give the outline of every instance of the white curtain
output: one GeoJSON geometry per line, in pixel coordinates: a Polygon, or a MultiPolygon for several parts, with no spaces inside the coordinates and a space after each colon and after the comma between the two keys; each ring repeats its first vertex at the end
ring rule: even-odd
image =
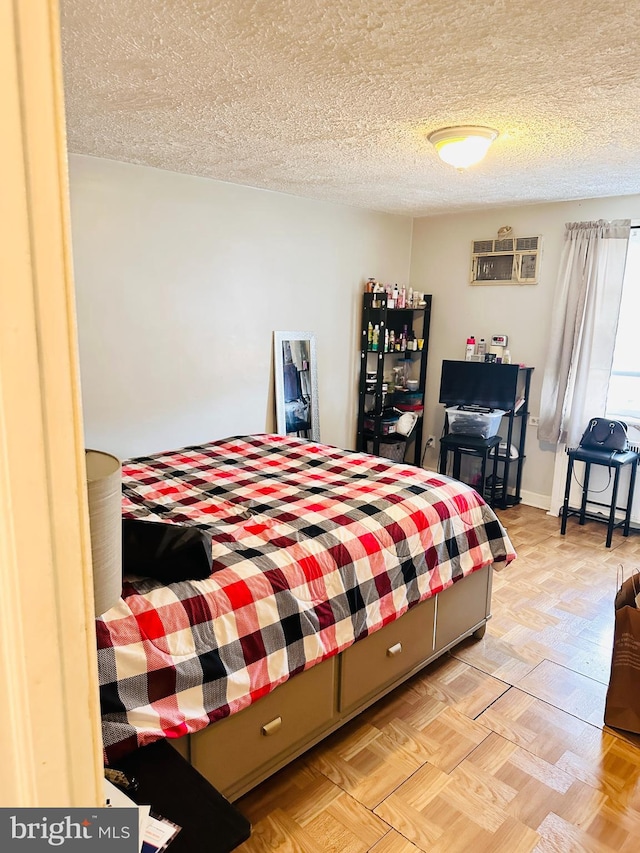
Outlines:
{"type": "Polygon", "coordinates": [[[542,441],[576,447],[590,417],[604,415],[613,357],[631,221],[627,220],[601,221],[567,223],[554,304],[549,347],[543,380],[538,438],[542,441]]]}

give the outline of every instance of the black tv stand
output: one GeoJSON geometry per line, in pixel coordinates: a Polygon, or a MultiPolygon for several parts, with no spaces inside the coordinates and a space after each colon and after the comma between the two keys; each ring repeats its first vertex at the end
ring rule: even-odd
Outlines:
{"type": "MultiPolygon", "coordinates": [[[[461,476],[461,456],[479,457],[481,461],[480,483],[471,483],[491,506],[504,509],[520,503],[523,465],[526,457],[525,452],[526,431],[529,412],[528,406],[529,402],[532,367],[519,367],[511,398],[502,400],[505,413],[500,424],[499,435],[487,438],[450,432],[448,418],[445,414],[445,429],[440,448],[439,472],[445,474],[449,471],[449,453],[453,454],[453,466],[449,474],[458,480],[461,476]],[[517,451],[512,459],[512,447],[517,451]]],[[[501,365],[472,363],[474,380],[481,374],[483,395],[490,386],[492,378],[501,379],[501,365]]],[[[448,406],[458,405],[461,410],[489,413],[495,410],[472,397],[473,390],[469,390],[470,399],[450,401],[439,399],[448,406]]],[[[458,367],[464,373],[463,361],[458,367]]]]}
{"type": "Polygon", "coordinates": [[[461,463],[463,455],[480,459],[480,486],[478,490],[492,507],[496,503],[496,489],[498,482],[497,472],[498,468],[498,457],[495,451],[500,442],[500,436],[485,438],[450,433],[442,436],[440,440],[440,462],[439,467],[440,473],[446,473],[448,466],[448,454],[453,453],[453,466],[452,475],[454,479],[461,480],[461,463]],[[491,474],[487,476],[487,470],[492,452],[491,474]]]}

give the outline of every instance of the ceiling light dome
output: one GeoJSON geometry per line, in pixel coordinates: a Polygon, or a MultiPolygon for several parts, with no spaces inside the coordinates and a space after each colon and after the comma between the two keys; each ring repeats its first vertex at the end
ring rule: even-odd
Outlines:
{"type": "Polygon", "coordinates": [[[428,135],[429,141],[433,144],[442,160],[458,169],[465,169],[481,161],[484,157],[490,145],[498,137],[498,131],[491,128],[479,126],[455,126],[444,128],[434,131],[428,135]]]}

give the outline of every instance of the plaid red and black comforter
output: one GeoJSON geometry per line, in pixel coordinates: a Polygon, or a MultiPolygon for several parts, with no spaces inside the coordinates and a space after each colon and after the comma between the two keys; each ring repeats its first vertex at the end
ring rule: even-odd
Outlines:
{"type": "Polygon", "coordinates": [[[99,667],[104,743],[107,760],[113,762],[132,749],[162,737],[176,737],[193,732],[254,702],[294,675],[335,654],[406,612],[410,607],[489,563],[507,564],[516,554],[495,514],[470,487],[424,469],[291,437],[261,435],[238,437],[128,461],[123,467],[123,515],[197,526],[212,535],[213,572],[208,579],[164,585],[151,579],[128,579],[124,584],[122,601],[97,621],[99,667]]]}

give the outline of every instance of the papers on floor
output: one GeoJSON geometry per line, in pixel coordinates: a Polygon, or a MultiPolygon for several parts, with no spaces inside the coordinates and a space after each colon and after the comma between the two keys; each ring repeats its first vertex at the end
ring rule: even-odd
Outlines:
{"type": "Polygon", "coordinates": [[[146,805],[138,805],[132,800],[118,787],[105,778],[104,781],[104,788],[105,800],[107,807],[120,808],[134,808],[138,810],[138,836],[140,844],[139,849],[143,851],[143,844],[147,825],[150,813],[150,806],[146,805]]]}
{"type": "Polygon", "coordinates": [[[180,830],[180,827],[162,816],[151,812],[151,807],[147,805],[138,805],[118,787],[105,778],[104,783],[104,794],[107,807],[120,808],[134,808],[138,810],[139,842],[140,853],[162,853],[168,846],[171,841],[180,830]]]}
{"type": "Polygon", "coordinates": [[[142,847],[142,853],[162,853],[167,847],[178,832],[180,831],[180,827],[163,817],[151,813],[146,824],[144,837],[142,847]]]}

